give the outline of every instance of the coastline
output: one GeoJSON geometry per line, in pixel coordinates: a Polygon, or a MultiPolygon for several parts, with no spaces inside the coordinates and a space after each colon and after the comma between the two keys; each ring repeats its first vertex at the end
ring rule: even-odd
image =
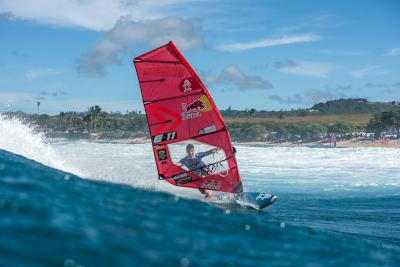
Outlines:
{"type": "MultiPolygon", "coordinates": [[[[400,140],[362,140],[355,138],[354,139],[339,141],[337,143],[336,148],[347,148],[370,147],[393,148],[400,148],[400,140]]],[[[299,143],[285,142],[278,143],[276,142],[249,141],[239,141],[231,142],[235,145],[261,146],[270,147],[300,147],[323,148],[330,148],[330,144],[329,141],[323,140],[324,141],[299,143]]],[[[46,141],[53,142],[59,142],[82,141],[101,143],[131,144],[137,144],[150,143],[150,139],[144,137],[136,138],[114,139],[79,139],[57,138],[52,138],[48,137],[46,141]]]]}
{"type": "MultiPolygon", "coordinates": [[[[381,140],[375,141],[361,141],[347,140],[345,141],[338,141],[336,147],[337,148],[349,148],[370,147],[393,148],[400,148],[400,141],[394,140],[390,140],[393,142],[385,143],[381,142],[381,140]]],[[[322,148],[331,148],[329,142],[310,142],[298,144],[289,142],[280,143],[264,142],[234,142],[234,144],[243,145],[261,146],[274,147],[299,147],[322,148]]]]}

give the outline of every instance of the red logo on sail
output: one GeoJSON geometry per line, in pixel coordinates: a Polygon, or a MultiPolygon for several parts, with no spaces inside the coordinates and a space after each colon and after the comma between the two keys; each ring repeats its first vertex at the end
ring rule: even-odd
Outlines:
{"type": "Polygon", "coordinates": [[[189,77],[182,80],[179,85],[179,90],[180,90],[185,93],[188,93],[193,91],[194,90],[200,89],[200,87],[196,81],[193,77],[189,77]]]}
{"type": "Polygon", "coordinates": [[[182,113],[182,119],[184,120],[191,119],[197,117],[198,117],[202,114],[199,112],[208,112],[212,110],[212,106],[208,99],[206,95],[203,95],[198,99],[189,104],[183,103],[181,104],[183,112],[182,113]]]}

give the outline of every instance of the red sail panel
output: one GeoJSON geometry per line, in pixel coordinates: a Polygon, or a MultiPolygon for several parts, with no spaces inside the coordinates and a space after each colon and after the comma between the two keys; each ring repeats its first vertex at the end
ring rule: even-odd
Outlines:
{"type": "Polygon", "coordinates": [[[205,86],[196,73],[173,43],[169,42],[168,44],[135,58],[134,63],[138,77],[147,118],[159,177],[174,185],[178,186],[229,192],[240,192],[242,188],[241,181],[234,152],[226,126],[218,109],[205,86]]]}

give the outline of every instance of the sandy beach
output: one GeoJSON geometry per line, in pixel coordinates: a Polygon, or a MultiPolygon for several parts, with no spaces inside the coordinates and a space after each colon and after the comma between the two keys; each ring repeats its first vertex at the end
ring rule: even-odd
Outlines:
{"type": "MultiPolygon", "coordinates": [[[[355,138],[349,140],[337,141],[336,148],[362,147],[374,147],[395,148],[400,148],[400,140],[364,140],[355,138]]],[[[306,142],[300,143],[284,142],[280,143],[272,142],[234,142],[234,144],[249,145],[259,145],[277,147],[297,147],[301,146],[312,147],[330,147],[329,139],[317,142],[306,142]]]]}

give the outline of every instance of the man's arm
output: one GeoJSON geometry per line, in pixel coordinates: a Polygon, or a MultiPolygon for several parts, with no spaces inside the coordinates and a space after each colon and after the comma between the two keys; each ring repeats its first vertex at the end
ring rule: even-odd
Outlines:
{"type": "Polygon", "coordinates": [[[179,162],[175,164],[176,166],[181,167],[184,165],[180,162],[179,162]]]}
{"type": "Polygon", "coordinates": [[[187,160],[186,158],[188,157],[183,157],[179,162],[175,164],[176,166],[181,167],[187,166],[187,160]]]}
{"type": "Polygon", "coordinates": [[[206,156],[214,153],[219,150],[221,149],[218,148],[215,148],[211,149],[207,151],[204,152],[204,156],[206,156]]]}

